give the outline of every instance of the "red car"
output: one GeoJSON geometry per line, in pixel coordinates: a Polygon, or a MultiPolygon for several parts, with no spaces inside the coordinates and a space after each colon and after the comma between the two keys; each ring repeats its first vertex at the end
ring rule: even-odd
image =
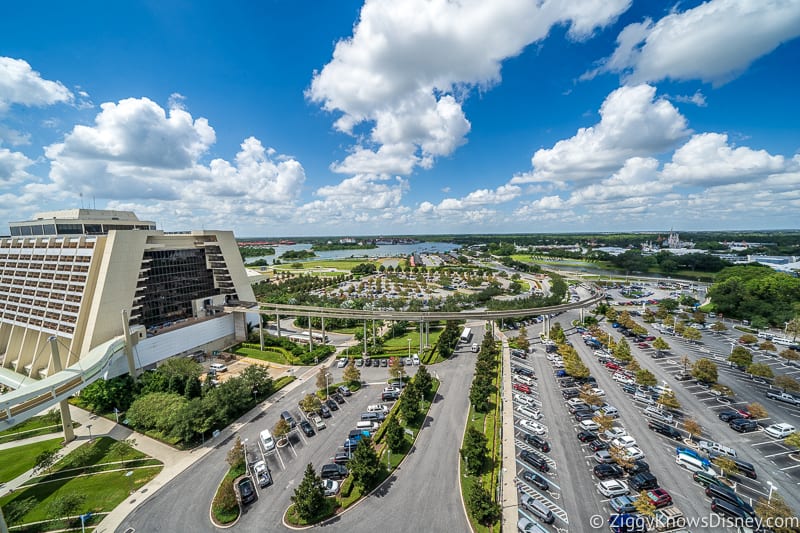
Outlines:
{"type": "Polygon", "coordinates": [[[670,494],[665,490],[661,488],[657,488],[646,492],[647,496],[657,509],[658,508],[668,506],[672,504],[672,499],[670,494]]]}
{"type": "Polygon", "coordinates": [[[618,365],[612,362],[609,362],[605,364],[605,367],[610,370],[614,370],[615,371],[620,369],[621,367],[618,365]]]}
{"type": "Polygon", "coordinates": [[[513,389],[522,392],[526,394],[530,394],[531,393],[531,389],[528,385],[521,383],[514,383],[512,386],[513,389]]]}
{"type": "Polygon", "coordinates": [[[742,416],[742,418],[748,419],[752,419],[752,415],[747,408],[743,407],[744,408],[738,408],[734,409],[742,416]]]}
{"type": "Polygon", "coordinates": [[[640,342],[642,343],[638,343],[638,347],[645,349],[645,348],[649,348],[650,346],[649,344],[645,342],[640,342]]]}
{"type": "Polygon", "coordinates": [[[647,336],[643,339],[646,341],[653,341],[657,338],[655,336],[649,335],[651,336],[647,336]]]}

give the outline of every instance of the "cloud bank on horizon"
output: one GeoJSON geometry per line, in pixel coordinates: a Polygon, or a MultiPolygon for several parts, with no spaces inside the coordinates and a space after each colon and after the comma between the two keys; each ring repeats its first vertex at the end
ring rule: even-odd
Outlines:
{"type": "Polygon", "coordinates": [[[800,196],[800,152],[796,101],[780,122],[739,118],[748,102],[779,97],[772,84],[797,84],[796,68],[767,61],[783,49],[796,60],[800,55],[800,0],[715,0],[640,14],[631,0],[531,1],[365,0],[352,27],[343,27],[330,55],[313,57],[319,64],[294,91],[293,100],[251,102],[253,106],[288,106],[297,99],[297,125],[329,124],[322,144],[291,144],[278,132],[296,127],[294,123],[248,126],[252,133],[236,137],[223,101],[194,117],[185,93],[198,87],[163,86],[163,106],[156,95],[132,95],[105,88],[103,78],[82,80],[77,67],[68,83],[54,79],[25,57],[0,57],[0,220],[20,220],[40,211],[76,207],[83,198],[99,198],[108,209],[129,209],[167,229],[189,229],[196,226],[233,228],[239,235],[302,235],[654,229],[685,224],[684,229],[796,227],[800,196]],[[483,145],[509,128],[529,142],[506,142],[489,151],[483,145]],[[483,110],[495,92],[503,94],[505,114],[498,119],[483,110]],[[536,85],[552,85],[562,96],[537,98],[536,85]],[[569,74],[548,67],[545,56],[552,50],[569,74]],[[515,105],[536,108],[536,117],[515,116],[515,105]],[[90,103],[95,91],[116,96],[97,105],[90,103]],[[748,74],[755,68],[762,79],[757,85],[748,74]]]}

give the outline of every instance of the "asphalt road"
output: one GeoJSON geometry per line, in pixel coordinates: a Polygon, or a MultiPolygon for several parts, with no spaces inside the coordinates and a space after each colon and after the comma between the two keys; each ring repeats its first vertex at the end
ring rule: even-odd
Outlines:
{"type": "MultiPolygon", "coordinates": [[[[415,447],[401,467],[379,491],[326,526],[339,530],[345,525],[349,531],[384,531],[388,532],[427,531],[438,532],[469,531],[458,490],[458,451],[463,433],[468,404],[468,393],[474,369],[474,358],[466,347],[449,361],[430,367],[442,380],[439,393],[415,447]]],[[[388,376],[388,368],[361,368],[362,379],[369,384],[352,395],[326,422],[328,426],[309,439],[297,431],[291,438],[291,444],[266,457],[275,484],[260,490],[258,500],[247,507],[236,528],[241,531],[289,531],[280,521],[307,463],[311,462],[318,468],[332,457],[369,404],[380,402],[380,393],[388,376]]],[[[209,518],[209,507],[219,482],[227,471],[226,454],[233,443],[232,439],[223,443],[166,485],[125,519],[116,531],[171,532],[217,532],[209,518]]],[[[301,397],[316,388],[311,376],[310,382],[283,395],[274,405],[255,417],[238,432],[242,439],[247,439],[248,461],[261,452],[258,443],[259,431],[273,426],[282,410],[289,409],[297,420],[300,416],[297,404],[301,397]]],[[[336,376],[342,371],[334,367],[330,370],[336,376]]]]}

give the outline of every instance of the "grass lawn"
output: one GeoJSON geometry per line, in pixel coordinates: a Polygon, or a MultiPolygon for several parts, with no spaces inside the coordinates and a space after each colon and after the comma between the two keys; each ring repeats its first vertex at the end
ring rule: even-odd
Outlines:
{"type": "MultiPolygon", "coordinates": [[[[278,265],[274,265],[273,268],[277,270],[297,270],[292,267],[292,263],[298,262],[302,264],[304,269],[314,270],[316,268],[333,268],[349,272],[353,268],[364,263],[379,263],[375,259],[365,258],[359,259],[326,260],[308,261],[294,261],[291,263],[285,263],[278,265]]],[[[354,256],[356,251],[358,250],[354,250],[354,256]]]]}
{"type": "Polygon", "coordinates": [[[61,437],[0,451],[0,482],[4,483],[14,479],[34,466],[36,457],[45,450],[57,450],[61,448],[61,443],[63,439],[61,437]]]}
{"type": "MultiPolygon", "coordinates": [[[[304,526],[314,524],[332,516],[338,507],[338,503],[336,498],[330,497],[325,499],[325,506],[316,516],[309,520],[301,519],[294,511],[294,505],[289,507],[286,514],[286,519],[289,524],[296,526],[304,526]]],[[[350,497],[359,490],[354,487],[350,497]]]]}
{"type": "Polygon", "coordinates": [[[283,349],[279,347],[267,347],[263,350],[251,348],[240,347],[233,351],[234,354],[274,363],[285,365],[292,365],[294,357],[290,355],[283,349]]]}
{"type": "Polygon", "coordinates": [[[97,512],[109,512],[130,495],[131,489],[136,490],[148,482],[159,473],[162,466],[131,470],[133,474],[129,477],[125,476],[126,471],[102,473],[39,484],[22,488],[0,499],[0,504],[7,512],[6,517],[9,518],[8,508],[15,506],[12,502],[21,502],[30,498],[36,504],[20,517],[13,521],[9,519],[9,525],[59,518],[49,514],[49,506],[51,502],[67,494],[82,494],[86,499],[76,512],[81,513],[88,511],[97,512]]]}
{"type": "MultiPolygon", "coordinates": [[[[27,420],[7,430],[0,432],[0,443],[4,443],[26,438],[53,433],[57,433],[62,431],[60,423],[61,423],[60,415],[56,417],[48,415],[41,415],[27,420]]],[[[73,421],[73,427],[77,427],[81,424],[73,421]]]]}

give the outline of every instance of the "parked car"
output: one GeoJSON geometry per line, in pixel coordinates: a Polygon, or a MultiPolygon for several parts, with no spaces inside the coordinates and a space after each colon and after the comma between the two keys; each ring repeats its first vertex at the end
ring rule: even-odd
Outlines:
{"type": "Polygon", "coordinates": [[[520,459],[532,467],[542,472],[546,472],[550,469],[545,459],[534,453],[523,449],[520,453],[520,459]]]}
{"type": "Polygon", "coordinates": [[[612,498],[623,495],[628,494],[630,490],[627,484],[623,481],[616,479],[610,479],[599,482],[597,485],[598,492],[607,497],[612,498]]]}
{"type": "Polygon", "coordinates": [[[739,418],[743,418],[741,414],[737,411],[729,410],[724,410],[719,413],[718,416],[719,419],[724,422],[730,422],[735,419],[739,418]]]}
{"type": "Polygon", "coordinates": [[[332,411],[337,411],[339,408],[337,402],[335,401],[331,398],[330,398],[325,401],[325,405],[332,411]]]}
{"type": "Polygon", "coordinates": [[[623,477],[625,473],[623,469],[619,466],[615,464],[602,463],[596,465],[593,469],[593,474],[599,479],[614,479],[618,478],[623,477]]]}
{"type": "Polygon", "coordinates": [[[585,443],[598,439],[598,434],[592,431],[582,431],[577,434],[578,440],[585,443]]]}
{"type": "Polygon", "coordinates": [[[345,397],[348,397],[352,395],[352,393],[349,387],[342,385],[337,388],[338,393],[339,393],[345,397]]]}
{"type": "Polygon", "coordinates": [[[326,426],[325,422],[322,419],[320,415],[316,413],[308,414],[308,419],[313,423],[315,428],[318,430],[324,429],[326,426]]]}
{"type": "Polygon", "coordinates": [[[646,492],[647,497],[654,505],[657,509],[668,506],[672,504],[672,500],[671,496],[665,489],[661,488],[655,488],[657,489],[650,490],[646,492]]]}
{"type": "Polygon", "coordinates": [[[630,478],[629,483],[630,489],[638,493],[643,490],[648,490],[658,488],[659,486],[657,478],[649,471],[647,472],[643,472],[636,474],[630,478]]]}
{"type": "Polygon", "coordinates": [[[546,453],[550,451],[551,449],[549,442],[539,436],[535,435],[525,434],[524,437],[524,442],[529,445],[541,451],[546,453]]]}
{"type": "Polygon", "coordinates": [[[314,436],[315,435],[315,431],[312,426],[309,422],[308,420],[302,420],[299,425],[304,434],[308,437],[314,436]]]}
{"type": "Polygon", "coordinates": [[[337,393],[332,393],[331,398],[338,404],[344,404],[345,402],[344,398],[341,394],[337,393]]]}
{"type": "Polygon", "coordinates": [[[338,493],[339,487],[339,482],[332,479],[323,479],[322,482],[323,492],[326,497],[334,496],[338,493]]]}
{"type": "Polygon", "coordinates": [[[630,475],[634,475],[643,472],[650,472],[649,464],[643,460],[635,460],[631,463],[623,465],[623,469],[630,475]]]}
{"type": "Polygon", "coordinates": [[[594,420],[588,419],[590,420],[584,420],[580,421],[579,426],[581,430],[585,430],[590,431],[596,430],[600,427],[598,423],[593,421],[594,420]]]}
{"type": "Polygon", "coordinates": [[[348,463],[351,458],[351,454],[347,452],[336,452],[332,460],[335,464],[339,464],[343,465],[348,463]]]}
{"type": "Polygon", "coordinates": [[[320,415],[324,418],[329,418],[332,416],[330,410],[327,405],[323,402],[318,409],[318,414],[320,415]]]}
{"type": "Polygon", "coordinates": [[[254,463],[252,467],[253,475],[255,476],[256,480],[261,488],[264,488],[272,484],[272,478],[268,468],[265,461],[261,460],[254,463]]]}
{"type": "Polygon", "coordinates": [[[743,433],[755,431],[759,428],[758,423],[753,420],[750,420],[742,418],[738,418],[729,422],[730,428],[740,433],[743,433]]]}
{"type": "Polygon", "coordinates": [[[226,372],[228,370],[227,366],[221,363],[213,363],[209,365],[209,370],[216,373],[222,372],[226,372]]]}
{"type": "Polygon", "coordinates": [[[593,452],[597,452],[601,450],[608,450],[609,444],[599,439],[588,442],[588,446],[593,452]]]}
{"type": "Polygon", "coordinates": [[[706,440],[701,440],[697,442],[697,444],[699,449],[707,454],[714,452],[718,454],[723,454],[734,458],[737,456],[737,452],[733,449],[727,446],[721,444],[714,441],[706,440]]]}
{"type": "Polygon", "coordinates": [[[339,480],[345,478],[348,474],[347,468],[340,464],[332,463],[322,465],[320,476],[323,479],[330,479],[339,480]]]}
{"type": "Polygon", "coordinates": [[[521,383],[513,383],[512,386],[513,389],[522,392],[526,394],[530,394],[531,392],[531,387],[528,385],[521,383]]]}
{"type": "Polygon", "coordinates": [[[605,450],[600,450],[594,453],[593,456],[594,460],[599,464],[609,464],[614,462],[614,458],[611,455],[609,451],[604,449],[605,450]]]}
{"type": "Polygon", "coordinates": [[[253,502],[256,498],[256,492],[255,487],[252,480],[249,476],[245,476],[237,482],[237,491],[239,495],[241,504],[247,504],[253,502]]]}
{"type": "Polygon", "coordinates": [[[622,427],[611,427],[603,433],[607,439],[614,439],[622,437],[628,434],[626,432],[622,427]]]}
{"type": "Polygon", "coordinates": [[[683,434],[678,430],[672,426],[663,422],[655,420],[648,420],[648,426],[651,430],[655,432],[676,440],[683,440],[683,434]]]}
{"type": "Polygon", "coordinates": [[[545,478],[538,474],[534,472],[527,471],[523,473],[523,480],[540,489],[544,491],[549,491],[549,483],[545,478]]]}
{"type": "Polygon", "coordinates": [[[635,512],[636,508],[634,504],[637,496],[622,495],[611,499],[609,502],[609,506],[614,512],[622,514],[627,514],[635,512]]]}
{"type": "Polygon", "coordinates": [[[520,427],[536,435],[545,435],[546,431],[545,427],[540,423],[524,419],[519,421],[520,427]]]}
{"type": "Polygon", "coordinates": [[[790,435],[796,431],[796,429],[794,426],[787,423],[776,423],[769,426],[764,429],[765,433],[775,438],[782,439],[790,435]]]}

